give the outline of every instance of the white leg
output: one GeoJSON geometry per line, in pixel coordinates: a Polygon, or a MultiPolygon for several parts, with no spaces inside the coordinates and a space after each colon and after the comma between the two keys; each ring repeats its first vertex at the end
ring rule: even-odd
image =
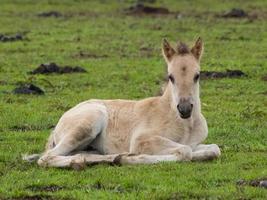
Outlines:
{"type": "Polygon", "coordinates": [[[66,168],[70,167],[76,169],[84,168],[88,165],[98,164],[102,163],[119,164],[155,164],[161,162],[175,162],[181,160],[175,155],[148,155],[144,154],[140,155],[118,154],[108,155],[103,155],[84,153],[80,153],[82,154],[77,154],[69,156],[51,156],[47,158],[44,166],[51,167],[66,168]]]}
{"type": "Polygon", "coordinates": [[[55,160],[55,156],[62,156],[64,157],[75,153],[76,155],[75,151],[82,149],[81,147],[85,147],[91,143],[96,137],[99,132],[100,131],[94,128],[82,129],[79,126],[71,132],[65,135],[55,147],[46,151],[41,157],[38,161],[39,166],[53,166],[53,161],[55,160]]]}
{"type": "Polygon", "coordinates": [[[117,162],[121,164],[154,164],[162,162],[176,162],[181,160],[175,155],[152,155],[142,154],[140,155],[123,155],[117,158],[117,162]]]}
{"type": "Polygon", "coordinates": [[[116,159],[118,158],[119,154],[108,155],[104,155],[85,153],[82,153],[73,155],[65,156],[51,156],[47,158],[43,166],[55,167],[64,168],[69,167],[78,168],[82,168],[88,165],[98,164],[103,163],[112,163],[116,164],[116,159]]]}
{"type": "Polygon", "coordinates": [[[203,145],[205,144],[199,144],[193,149],[192,160],[195,161],[200,161],[211,160],[219,157],[221,154],[220,148],[215,144],[203,145]]]}
{"type": "MultiPolygon", "coordinates": [[[[145,160],[146,157],[149,161],[150,159],[152,163],[155,163],[159,161],[168,161],[170,157],[172,161],[186,161],[191,160],[192,156],[192,150],[190,146],[177,143],[167,138],[159,136],[152,136],[147,134],[137,137],[135,140],[131,145],[130,153],[137,155],[140,155],[142,159],[139,159],[138,156],[136,158],[139,160],[145,160]],[[173,159],[173,156],[177,157],[175,158],[177,159],[173,159]]],[[[134,158],[129,158],[130,160],[134,158]]],[[[149,163],[151,162],[150,161],[147,162],[149,163]]]]}
{"type": "MultiPolygon", "coordinates": [[[[65,137],[53,148],[47,151],[42,155],[38,161],[38,164],[41,166],[49,166],[50,161],[50,157],[61,156],[66,156],[76,149],[77,148],[78,148],[81,143],[82,145],[82,141],[80,142],[73,142],[72,138],[65,137]]],[[[86,142],[86,137],[85,140],[86,142]]]]}
{"type": "Polygon", "coordinates": [[[85,103],[80,104],[66,112],[60,119],[48,142],[47,149],[38,161],[39,166],[52,166],[57,165],[56,160],[61,166],[61,162],[67,162],[74,158],[72,157],[66,158],[66,156],[70,156],[74,154],[79,150],[84,150],[101,132],[106,125],[107,121],[107,115],[105,106],[95,103],[85,103]]]}

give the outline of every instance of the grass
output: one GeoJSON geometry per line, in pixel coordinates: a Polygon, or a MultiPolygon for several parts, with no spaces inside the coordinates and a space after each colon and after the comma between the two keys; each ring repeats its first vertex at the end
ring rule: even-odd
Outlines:
{"type": "Polygon", "coordinates": [[[122,13],[123,9],[132,5],[134,1],[83,1],[79,0],[49,1],[14,1],[1,0],[0,15],[1,33],[8,34],[24,32],[28,40],[12,42],[0,43],[0,199],[65,199],[267,199],[267,189],[249,186],[240,186],[235,183],[240,179],[249,180],[267,177],[267,139],[266,82],[261,79],[267,72],[267,59],[266,54],[267,44],[266,1],[220,1],[216,0],[194,1],[159,0],[153,5],[168,7],[171,11],[183,13],[179,19],[175,15],[157,16],[129,16],[122,13]],[[114,98],[139,99],[155,95],[160,87],[159,83],[164,73],[164,62],[160,52],[161,40],[165,37],[173,41],[179,39],[191,43],[200,35],[205,40],[205,52],[202,62],[202,70],[212,70],[223,71],[227,69],[239,69],[246,73],[247,77],[231,79],[202,80],[201,87],[202,110],[209,124],[209,136],[206,143],[217,143],[222,149],[222,155],[220,159],[211,162],[173,163],[163,163],[158,165],[118,166],[99,165],[90,167],[83,171],[39,168],[36,164],[25,163],[21,159],[22,153],[34,153],[42,151],[50,131],[50,127],[56,124],[60,116],[68,109],[81,101],[94,98],[116,99],[114,98]],[[55,62],[61,65],[78,65],[83,67],[89,72],[84,74],[49,75],[31,75],[27,73],[41,64],[42,63],[55,62]],[[26,95],[15,95],[10,92],[21,82],[31,82],[41,87],[45,92],[44,96],[26,95]],[[215,16],[234,7],[242,8],[250,13],[256,12],[260,17],[253,20],[247,18],[239,19],[226,19],[215,16]],[[39,12],[55,10],[63,13],[64,17],[54,18],[41,18],[36,16],[39,12]],[[94,56],[88,57],[76,56],[81,51],[94,56]]]}

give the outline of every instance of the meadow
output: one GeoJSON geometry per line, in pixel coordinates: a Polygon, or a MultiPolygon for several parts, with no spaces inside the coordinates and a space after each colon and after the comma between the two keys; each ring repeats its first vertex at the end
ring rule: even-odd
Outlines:
{"type": "Polygon", "coordinates": [[[267,62],[267,2],[262,0],[249,1],[211,0],[182,1],[170,0],[144,1],[147,6],[167,8],[169,13],[131,13],[126,9],[136,4],[134,0],[94,0],[90,1],[76,0],[43,0],[39,1],[29,0],[0,0],[0,34],[11,36],[20,34],[23,38],[15,41],[0,41],[0,199],[21,199],[25,200],[54,199],[228,199],[267,199],[267,190],[257,184],[260,180],[267,179],[267,62]],[[39,153],[43,151],[48,136],[62,114],[77,103],[89,99],[140,99],[157,95],[166,75],[165,63],[161,54],[161,43],[163,38],[167,38],[174,45],[179,39],[191,45],[200,36],[204,39],[205,49],[201,64],[201,71],[212,71],[241,70],[247,75],[240,77],[213,78],[200,80],[201,88],[202,111],[208,122],[209,135],[205,143],[217,143],[222,151],[222,156],[217,160],[206,162],[163,163],[155,165],[120,166],[100,165],[91,166],[81,171],[69,169],[39,168],[37,164],[24,162],[20,157],[25,153],[39,153]],[[28,73],[42,64],[52,62],[65,66],[82,66],[87,73],[45,74],[32,74],[28,73]],[[13,90],[23,84],[34,84],[44,91],[43,95],[14,94],[13,90]],[[224,13],[229,11],[233,8],[243,9],[247,14],[242,17],[223,17],[224,13]],[[55,11],[51,16],[42,16],[41,13],[55,11]]]}

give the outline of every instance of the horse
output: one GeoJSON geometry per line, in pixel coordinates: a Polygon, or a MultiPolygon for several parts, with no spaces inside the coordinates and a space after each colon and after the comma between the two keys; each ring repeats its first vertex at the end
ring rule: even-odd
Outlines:
{"type": "Polygon", "coordinates": [[[167,65],[168,79],[164,90],[161,96],[146,98],[142,100],[108,100],[92,99],[80,103],[63,114],[56,126],[50,135],[44,153],[25,156],[24,159],[30,161],[37,161],[39,166],[50,167],[64,167],[85,166],[97,163],[134,164],[152,164],[163,162],[200,161],[210,160],[218,158],[221,154],[220,149],[217,144],[202,144],[208,135],[208,129],[206,120],[201,112],[201,103],[199,95],[200,62],[204,47],[202,39],[198,38],[191,49],[185,43],[179,42],[175,48],[164,38],[162,42],[162,53],[167,65]]]}

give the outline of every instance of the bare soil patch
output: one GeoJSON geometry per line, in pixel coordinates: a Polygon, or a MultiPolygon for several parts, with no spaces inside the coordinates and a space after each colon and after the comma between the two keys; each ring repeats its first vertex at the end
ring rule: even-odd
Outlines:
{"type": "Polygon", "coordinates": [[[157,7],[147,6],[142,3],[136,3],[136,4],[126,9],[125,8],[125,13],[131,15],[148,15],[150,14],[155,15],[159,14],[162,15],[171,14],[171,13],[167,8],[161,7],[157,7]]]}
{"type": "Polygon", "coordinates": [[[233,37],[225,36],[225,35],[220,37],[216,37],[216,39],[224,41],[247,41],[251,40],[251,38],[242,36],[237,37],[233,37]]]}
{"type": "Polygon", "coordinates": [[[221,14],[218,14],[215,16],[227,19],[241,19],[246,18],[251,22],[258,19],[266,20],[267,16],[267,14],[266,10],[257,8],[254,8],[248,11],[243,10],[243,9],[238,8],[234,8],[221,14]]]}
{"type": "Polygon", "coordinates": [[[226,18],[243,18],[249,16],[247,15],[249,14],[242,9],[238,8],[234,8],[232,9],[229,11],[228,11],[221,15],[221,17],[226,18]]]}
{"type": "Polygon", "coordinates": [[[226,70],[226,72],[207,71],[201,71],[200,75],[201,79],[212,79],[229,78],[235,78],[239,77],[248,76],[245,73],[240,70],[226,70]]]}
{"type": "Polygon", "coordinates": [[[38,131],[46,129],[51,129],[49,128],[53,125],[50,125],[47,127],[38,126],[30,124],[22,124],[18,125],[15,125],[9,128],[11,129],[9,130],[22,132],[31,131],[38,131]]]}
{"type": "Polygon", "coordinates": [[[78,53],[73,55],[72,57],[75,58],[84,59],[88,58],[97,59],[106,58],[109,56],[105,54],[101,55],[100,55],[93,53],[81,51],[78,53]]]}
{"type": "Polygon", "coordinates": [[[44,94],[44,91],[37,86],[33,84],[23,84],[19,86],[13,90],[13,93],[16,94],[27,94],[42,95],[44,94]]]}
{"type": "Polygon", "coordinates": [[[55,63],[50,63],[46,64],[42,64],[34,70],[28,73],[31,74],[48,74],[55,73],[59,74],[68,73],[83,73],[88,72],[85,69],[79,66],[72,67],[70,66],[60,66],[55,63]]]}
{"type": "Polygon", "coordinates": [[[242,179],[236,182],[238,183],[235,183],[239,186],[246,186],[259,187],[267,189],[267,177],[263,178],[261,178],[253,180],[244,180],[242,179]]]}
{"type": "Polygon", "coordinates": [[[36,15],[39,17],[55,17],[56,18],[64,16],[59,12],[57,11],[49,11],[47,12],[43,12],[36,15]]]}
{"type": "Polygon", "coordinates": [[[19,33],[12,35],[0,34],[0,41],[3,42],[8,42],[19,41],[24,39],[23,35],[19,33]]]}
{"type": "Polygon", "coordinates": [[[62,13],[58,11],[54,10],[50,11],[46,11],[36,14],[37,17],[44,18],[54,18],[67,19],[73,17],[79,16],[90,17],[97,17],[98,15],[98,13],[86,11],[76,12],[69,11],[62,13]]]}

